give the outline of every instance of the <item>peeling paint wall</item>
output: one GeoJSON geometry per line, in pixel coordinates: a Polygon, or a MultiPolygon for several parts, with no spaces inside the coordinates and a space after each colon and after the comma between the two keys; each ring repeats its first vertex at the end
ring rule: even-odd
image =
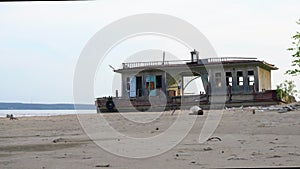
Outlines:
{"type": "Polygon", "coordinates": [[[259,91],[267,90],[271,90],[271,72],[268,70],[263,69],[259,67],[258,66],[259,84],[259,91]]]}
{"type": "Polygon", "coordinates": [[[238,66],[231,66],[225,65],[222,70],[215,67],[213,67],[209,68],[209,72],[210,80],[212,87],[216,92],[222,94],[220,93],[226,94],[227,92],[226,85],[227,87],[226,80],[226,73],[230,73],[232,79],[231,83],[232,87],[232,92],[233,94],[246,93],[253,93],[254,89],[256,92],[258,89],[257,82],[258,84],[258,74],[259,74],[256,67],[251,65],[247,66],[248,65],[238,66]],[[216,87],[218,86],[216,82],[216,73],[221,73],[221,86],[223,87],[216,87]],[[253,71],[253,85],[249,85],[248,73],[249,71],[253,71]],[[238,72],[241,72],[242,76],[241,77],[242,81],[242,85],[239,85],[238,76],[238,72]]]}
{"type": "Polygon", "coordinates": [[[130,72],[122,73],[122,97],[128,98],[129,97],[130,85],[130,79],[133,77],[140,77],[141,79],[141,83],[140,90],[142,91],[138,91],[136,90],[137,93],[141,93],[140,95],[142,96],[153,95],[153,96],[157,94],[159,92],[165,92],[166,90],[166,73],[160,70],[147,70],[149,71],[135,72],[130,72]],[[154,85],[154,89],[153,91],[149,91],[149,87],[148,89],[146,85],[147,81],[147,77],[152,77],[152,79],[155,79],[151,81],[155,81],[154,85]],[[161,76],[161,83],[162,83],[160,88],[157,88],[160,90],[156,90],[156,76],[161,76]],[[151,92],[152,92],[152,94],[148,93],[151,92]]]}

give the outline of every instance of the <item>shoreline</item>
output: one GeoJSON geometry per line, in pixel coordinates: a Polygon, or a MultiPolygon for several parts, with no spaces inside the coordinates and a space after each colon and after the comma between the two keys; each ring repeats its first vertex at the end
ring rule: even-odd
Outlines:
{"type": "Polygon", "coordinates": [[[74,114],[72,115],[81,114],[91,114],[96,113],[96,110],[7,110],[0,110],[0,118],[6,117],[7,113],[9,115],[13,114],[15,118],[16,117],[25,117],[42,116],[52,116],[63,115],[67,115],[74,114]]]}

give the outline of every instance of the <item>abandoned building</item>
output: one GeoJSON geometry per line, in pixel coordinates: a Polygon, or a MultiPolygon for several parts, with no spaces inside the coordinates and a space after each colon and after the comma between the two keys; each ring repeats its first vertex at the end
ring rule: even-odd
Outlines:
{"type": "Polygon", "coordinates": [[[121,97],[97,98],[96,103],[98,109],[103,111],[107,109],[113,111],[117,111],[118,107],[126,108],[125,100],[129,100],[132,105],[136,107],[142,107],[149,104],[149,97],[158,99],[163,96],[167,98],[167,105],[162,106],[171,108],[179,105],[188,107],[195,104],[204,108],[211,104],[227,106],[242,106],[278,104],[279,101],[276,96],[276,91],[271,89],[271,71],[279,69],[273,65],[263,61],[260,61],[255,58],[241,58],[233,57],[215,58],[199,59],[199,52],[195,50],[191,52],[191,60],[184,63],[176,61],[162,61],[140,62],[123,63],[121,69],[115,70],[116,73],[120,73],[122,77],[121,88],[122,86],[121,97]],[[200,78],[205,91],[190,95],[185,95],[185,88],[194,80],[200,78]],[[192,77],[191,81],[185,81],[183,77],[192,77]]]}

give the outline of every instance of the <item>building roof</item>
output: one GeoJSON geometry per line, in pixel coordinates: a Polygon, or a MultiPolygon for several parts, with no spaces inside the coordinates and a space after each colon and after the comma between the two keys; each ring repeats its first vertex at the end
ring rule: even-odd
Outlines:
{"type": "Polygon", "coordinates": [[[191,68],[196,67],[200,67],[205,68],[210,67],[229,66],[234,66],[238,67],[248,65],[258,66],[263,68],[267,70],[275,70],[279,69],[272,64],[271,64],[264,61],[260,61],[255,58],[250,58],[230,57],[224,57],[220,58],[215,58],[199,59],[198,62],[190,62],[190,60],[162,61],[139,62],[135,62],[123,63],[121,69],[115,70],[115,72],[121,73],[125,72],[134,71],[139,71],[147,69],[167,69],[171,68],[172,69],[176,68],[181,69],[187,67],[187,66],[191,68]]]}

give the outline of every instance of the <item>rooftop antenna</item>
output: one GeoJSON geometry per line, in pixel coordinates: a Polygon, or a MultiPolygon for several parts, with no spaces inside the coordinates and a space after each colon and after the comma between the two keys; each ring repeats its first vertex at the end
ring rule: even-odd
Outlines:
{"type": "Polygon", "coordinates": [[[115,68],[113,66],[109,65],[110,68],[114,71],[115,71],[115,68]]]}
{"type": "Polygon", "coordinates": [[[163,51],[163,60],[162,65],[164,65],[165,59],[165,51],[163,51]]]}

